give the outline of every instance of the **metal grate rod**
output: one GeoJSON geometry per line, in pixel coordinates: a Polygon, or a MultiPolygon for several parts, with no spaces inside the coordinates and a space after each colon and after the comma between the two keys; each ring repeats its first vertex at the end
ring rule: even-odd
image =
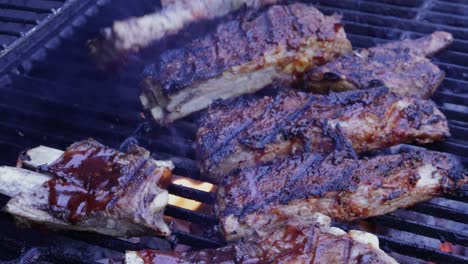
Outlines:
{"type": "Polygon", "coordinates": [[[468,214],[465,212],[459,210],[444,206],[434,204],[425,202],[425,203],[416,204],[416,205],[410,208],[409,209],[409,210],[424,214],[433,216],[463,223],[468,223],[468,214]]]}
{"type": "Polygon", "coordinates": [[[410,232],[412,233],[434,238],[442,241],[446,241],[465,246],[468,246],[468,235],[438,227],[428,225],[423,223],[419,223],[408,219],[404,219],[397,216],[391,215],[387,215],[369,219],[368,221],[399,230],[410,232]]]}
{"type": "Polygon", "coordinates": [[[220,247],[225,245],[225,243],[215,240],[196,235],[176,230],[177,231],[173,231],[172,235],[175,237],[176,241],[173,242],[178,243],[179,243],[187,245],[190,245],[197,248],[213,248],[220,247]]]}
{"type": "Polygon", "coordinates": [[[195,200],[204,203],[209,204],[213,204],[215,199],[215,193],[213,192],[208,192],[202,191],[188,187],[176,184],[169,184],[168,189],[169,193],[185,198],[195,200]]]}
{"type": "Polygon", "coordinates": [[[216,224],[218,223],[218,219],[212,216],[195,211],[190,210],[169,204],[168,206],[167,204],[165,211],[165,215],[173,217],[190,222],[199,224],[207,226],[211,226],[216,224]]]}
{"type": "Polygon", "coordinates": [[[379,239],[380,244],[383,249],[388,252],[392,251],[401,254],[409,256],[428,261],[435,261],[441,263],[447,264],[451,264],[468,263],[468,257],[444,252],[437,249],[427,247],[413,243],[409,243],[398,240],[384,236],[380,235],[376,235],[379,239]]]}

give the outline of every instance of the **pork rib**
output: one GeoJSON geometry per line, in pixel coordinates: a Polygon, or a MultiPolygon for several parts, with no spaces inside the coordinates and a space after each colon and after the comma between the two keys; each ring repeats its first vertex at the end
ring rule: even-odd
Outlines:
{"type": "Polygon", "coordinates": [[[257,91],[277,80],[291,81],[294,75],[324,63],[351,51],[351,44],[347,39],[338,15],[326,16],[312,6],[303,4],[293,4],[282,6],[276,5],[255,13],[245,13],[232,20],[219,25],[215,33],[195,40],[183,48],[168,51],[162,54],[160,60],[146,68],[141,99],[144,107],[152,112],[153,117],[160,122],[170,122],[207,107],[215,99],[226,99],[257,91]]]}
{"type": "Polygon", "coordinates": [[[279,227],[243,239],[231,245],[217,249],[209,249],[193,252],[156,251],[156,250],[132,251],[126,252],[126,264],[148,264],[165,263],[169,264],[184,263],[220,263],[229,264],[240,263],[328,263],[393,264],[398,263],[380,249],[378,238],[371,234],[360,231],[352,230],[347,233],[335,227],[330,227],[330,218],[320,214],[316,214],[304,218],[291,220],[279,227]]]}
{"type": "MultiPolygon", "coordinates": [[[[34,172],[18,168],[1,167],[0,171],[1,193],[14,197],[5,205],[5,210],[16,218],[20,223],[44,225],[53,228],[95,232],[113,236],[133,236],[153,234],[164,235],[169,235],[170,231],[163,219],[163,212],[168,202],[168,192],[164,189],[169,182],[171,175],[172,163],[153,160],[145,149],[134,146],[126,153],[119,152],[90,139],[72,144],[58,159],[47,160],[43,159],[47,164],[40,166],[42,173],[34,172]]],[[[44,155],[44,151],[40,152],[30,151],[35,154],[44,155]]]]}
{"type": "Polygon", "coordinates": [[[286,160],[267,165],[235,171],[228,176],[218,190],[216,211],[219,218],[221,229],[228,240],[235,240],[241,237],[248,236],[268,226],[273,226],[287,218],[320,212],[334,219],[351,220],[381,215],[422,202],[446,193],[454,193],[465,196],[468,184],[468,174],[462,170],[462,166],[454,157],[441,153],[429,151],[422,151],[384,156],[360,160],[356,159],[350,146],[346,147],[327,156],[316,154],[308,154],[296,155],[286,160]]]}
{"type": "Polygon", "coordinates": [[[405,96],[414,96],[427,99],[434,93],[445,77],[445,73],[430,61],[427,57],[445,48],[452,42],[453,38],[451,34],[446,32],[434,32],[433,34],[414,40],[408,39],[357,51],[339,58],[320,67],[315,68],[306,73],[299,79],[297,84],[299,88],[316,93],[326,93],[333,91],[355,90],[382,84],[390,88],[392,92],[405,96]]]}
{"type": "Polygon", "coordinates": [[[125,60],[130,53],[135,53],[139,50],[147,47],[158,40],[170,35],[176,34],[186,26],[196,21],[209,20],[226,15],[243,7],[256,9],[265,5],[274,4],[280,0],[171,0],[166,1],[161,1],[163,9],[140,17],[133,17],[125,20],[115,21],[111,27],[103,29],[100,38],[91,41],[89,45],[91,54],[96,60],[99,67],[104,68],[125,60]]]}
{"type": "Polygon", "coordinates": [[[414,142],[421,144],[434,142],[449,136],[447,120],[433,102],[419,99],[397,96],[384,87],[339,93],[324,96],[292,91],[282,91],[276,94],[265,96],[252,96],[219,102],[212,106],[202,118],[197,136],[198,151],[203,171],[216,182],[234,168],[250,167],[277,159],[282,159],[294,153],[311,152],[327,153],[334,149],[331,138],[322,127],[339,125],[358,153],[385,148],[396,144],[414,142]]]}

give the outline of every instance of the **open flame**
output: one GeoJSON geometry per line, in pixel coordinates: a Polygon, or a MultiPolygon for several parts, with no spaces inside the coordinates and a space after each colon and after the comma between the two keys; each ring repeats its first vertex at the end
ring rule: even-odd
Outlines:
{"type": "MultiPolygon", "coordinates": [[[[207,182],[203,182],[181,176],[173,175],[172,179],[173,179],[172,183],[177,185],[181,185],[187,187],[207,192],[214,191],[215,187],[213,184],[207,182]]],[[[203,203],[193,200],[174,195],[170,194],[169,197],[169,204],[191,210],[197,210],[203,203]]]]}

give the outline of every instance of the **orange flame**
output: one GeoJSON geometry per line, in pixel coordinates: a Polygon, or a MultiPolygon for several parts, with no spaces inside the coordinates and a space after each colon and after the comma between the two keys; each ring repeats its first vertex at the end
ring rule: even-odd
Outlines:
{"type": "MultiPolygon", "coordinates": [[[[213,191],[216,187],[212,184],[207,182],[203,182],[184,177],[175,175],[171,178],[173,179],[173,184],[180,185],[191,188],[207,192],[213,191]]],[[[170,194],[169,197],[169,204],[191,210],[196,210],[203,204],[197,201],[185,198],[170,194]]]]}

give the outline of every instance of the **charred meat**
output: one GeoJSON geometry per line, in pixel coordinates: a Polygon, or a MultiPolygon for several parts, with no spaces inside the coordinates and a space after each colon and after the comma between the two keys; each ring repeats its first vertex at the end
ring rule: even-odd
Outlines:
{"type": "MultiPolygon", "coordinates": [[[[258,8],[265,5],[269,4],[273,4],[282,1],[280,0],[197,0],[199,5],[203,5],[211,10],[204,10],[210,17],[221,16],[226,13],[243,7],[250,8],[258,8]]],[[[190,7],[190,4],[194,5],[195,3],[190,3],[196,1],[190,0],[161,0],[161,5],[163,8],[167,8],[173,5],[185,5],[190,7]]],[[[198,20],[202,18],[197,17],[198,20]]]]}
{"type": "Polygon", "coordinates": [[[171,175],[172,163],[153,160],[145,149],[134,146],[126,153],[119,152],[90,139],[72,144],[57,160],[40,167],[43,173],[39,173],[17,168],[2,167],[0,171],[1,192],[14,197],[5,206],[6,212],[11,213],[20,223],[45,225],[52,228],[90,231],[115,236],[132,236],[154,234],[167,235],[171,232],[163,219],[163,212],[168,202],[168,192],[164,189],[169,182],[171,175]]]}
{"type": "Polygon", "coordinates": [[[433,102],[420,99],[399,96],[389,92],[386,87],[338,93],[325,96],[293,91],[284,91],[268,96],[250,96],[219,102],[212,106],[202,118],[197,136],[198,150],[203,170],[215,181],[235,168],[252,167],[265,162],[284,158],[294,153],[311,152],[327,153],[334,149],[331,138],[323,128],[329,126],[339,126],[358,153],[385,148],[396,144],[414,142],[421,144],[434,142],[442,139],[449,135],[448,125],[446,119],[433,102]]]}
{"type": "Polygon", "coordinates": [[[210,249],[194,252],[170,252],[151,250],[126,252],[126,264],[148,264],[165,263],[169,264],[184,263],[223,263],[228,264],[245,263],[346,263],[373,264],[377,263],[386,264],[393,264],[398,263],[380,249],[378,238],[371,234],[365,232],[352,230],[347,233],[340,229],[330,226],[330,218],[320,214],[315,214],[306,218],[288,221],[278,228],[245,238],[231,245],[217,249],[210,249]]]}
{"type": "Polygon", "coordinates": [[[326,16],[312,6],[303,4],[293,4],[282,6],[276,5],[255,13],[245,13],[232,20],[218,25],[216,32],[195,40],[182,48],[168,51],[162,54],[160,60],[146,68],[141,99],[144,107],[152,112],[153,117],[160,122],[170,122],[205,108],[216,99],[226,99],[257,91],[277,80],[291,81],[294,75],[336,58],[351,51],[351,44],[347,39],[338,15],[326,16]]]}
{"type": "Polygon", "coordinates": [[[91,54],[96,59],[98,66],[104,69],[126,59],[128,55],[148,46],[160,39],[177,33],[191,23],[203,20],[208,20],[223,16],[244,7],[253,8],[259,8],[265,5],[274,4],[280,0],[171,0],[162,0],[161,2],[163,9],[156,12],[139,17],[134,17],[119,21],[115,21],[111,27],[103,29],[101,37],[91,41],[89,45],[91,54]]]}
{"type": "Polygon", "coordinates": [[[316,93],[327,93],[331,91],[339,91],[361,89],[374,86],[385,85],[394,93],[405,96],[413,96],[426,99],[431,97],[443,80],[445,73],[430,61],[427,57],[445,48],[452,42],[453,38],[451,34],[446,32],[436,32],[430,35],[417,39],[399,41],[367,49],[363,49],[339,58],[320,67],[315,68],[307,72],[299,79],[297,84],[299,88],[316,93]]]}
{"type": "Polygon", "coordinates": [[[231,173],[224,181],[218,190],[217,206],[216,211],[221,223],[221,229],[229,241],[250,235],[269,226],[274,226],[283,219],[298,216],[305,216],[318,212],[339,220],[352,220],[381,215],[422,202],[446,193],[455,193],[459,195],[467,190],[468,176],[454,157],[439,152],[423,151],[391,155],[359,160],[354,157],[352,147],[348,146],[326,156],[308,153],[294,156],[286,160],[252,168],[247,168],[231,173]]]}
{"type": "Polygon", "coordinates": [[[125,264],[157,264],[161,263],[168,264],[207,264],[211,263],[222,264],[235,264],[235,249],[231,246],[227,246],[219,249],[206,249],[198,251],[181,252],[177,251],[141,250],[143,251],[127,251],[125,258],[125,264]]]}

